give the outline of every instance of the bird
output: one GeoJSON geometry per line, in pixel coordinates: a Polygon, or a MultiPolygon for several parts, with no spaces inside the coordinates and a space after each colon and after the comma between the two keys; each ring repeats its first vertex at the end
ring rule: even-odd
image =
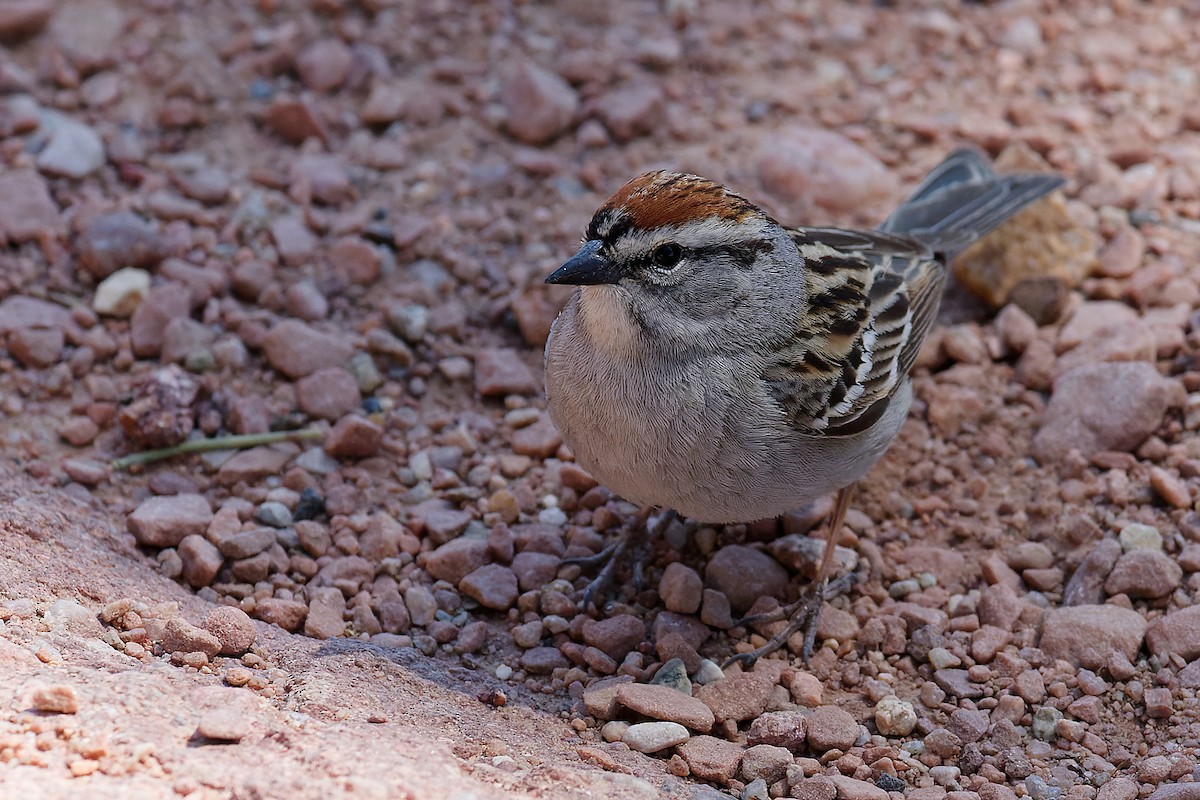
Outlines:
{"type": "Polygon", "coordinates": [[[796,602],[785,606],[771,619],[791,619],[783,632],[742,659],[746,664],[782,646],[793,632],[805,630],[803,658],[810,654],[836,542],[855,486],[888,449],[907,418],[913,395],[909,374],[938,311],[950,258],[1027,206],[1062,185],[1064,178],[1052,173],[997,174],[984,154],[969,146],[952,151],[885,220],[873,230],[783,226],[760,207],[708,178],[665,170],[646,173],[625,183],[592,216],[579,250],[545,279],[546,283],[577,286],[551,327],[543,356],[547,410],[578,464],[609,490],[642,508],[637,521],[600,555],[610,559],[584,596],[612,577],[612,567],[634,537],[659,531],[639,531],[657,507],[705,524],[747,523],[774,517],[836,492],[818,576],[796,602]]]}

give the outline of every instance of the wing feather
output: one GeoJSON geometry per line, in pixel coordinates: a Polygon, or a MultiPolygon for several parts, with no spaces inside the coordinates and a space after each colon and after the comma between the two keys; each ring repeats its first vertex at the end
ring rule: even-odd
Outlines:
{"type": "Polygon", "coordinates": [[[944,263],[925,245],[909,238],[884,233],[822,228],[806,228],[792,231],[809,280],[807,301],[797,311],[794,328],[777,342],[764,370],[764,379],[795,429],[830,435],[850,435],[860,432],[881,416],[898,386],[910,370],[936,312],[945,275],[944,263]]]}

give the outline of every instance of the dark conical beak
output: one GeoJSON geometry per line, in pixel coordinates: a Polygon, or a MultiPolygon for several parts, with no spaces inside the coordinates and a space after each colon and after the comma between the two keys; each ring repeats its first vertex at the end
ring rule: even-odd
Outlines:
{"type": "Polygon", "coordinates": [[[582,285],[610,284],[618,282],[622,276],[620,271],[612,261],[600,255],[599,251],[604,243],[598,240],[591,240],[584,243],[575,255],[546,278],[545,282],[549,284],[582,285]]]}

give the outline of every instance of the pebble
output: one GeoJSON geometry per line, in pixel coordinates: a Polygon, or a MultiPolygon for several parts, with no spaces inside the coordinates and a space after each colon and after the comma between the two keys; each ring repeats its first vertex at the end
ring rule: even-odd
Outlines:
{"type": "Polygon", "coordinates": [[[482,348],[477,354],[475,360],[475,379],[477,392],[486,397],[514,394],[535,394],[540,391],[540,385],[518,351],[506,348],[482,348]]]}
{"type": "Polygon", "coordinates": [[[706,684],[699,689],[696,696],[712,710],[718,723],[730,720],[737,722],[756,718],[766,710],[771,698],[775,681],[769,677],[759,673],[745,673],[741,674],[729,674],[722,680],[706,684]]]}
{"type": "Polygon", "coordinates": [[[335,38],[323,38],[311,43],[298,54],[295,60],[295,69],[301,80],[308,89],[318,92],[330,92],[341,86],[346,79],[351,67],[353,57],[350,48],[340,40],[335,38]]]}
{"type": "Polygon", "coordinates": [[[286,631],[293,632],[297,631],[304,623],[309,610],[308,605],[301,601],[269,597],[257,601],[253,612],[255,617],[269,624],[274,624],[286,631]]]}
{"type": "Polygon", "coordinates": [[[458,584],[461,591],[487,608],[503,611],[511,607],[516,600],[519,593],[517,577],[510,568],[497,564],[485,564],[465,576],[458,584]]]}
{"type": "Polygon", "coordinates": [[[833,749],[845,751],[853,746],[859,735],[859,724],[848,712],[835,706],[822,706],[812,710],[807,719],[807,745],[814,753],[823,753],[833,749]]]}
{"type": "Polygon", "coordinates": [[[710,736],[701,735],[692,737],[685,743],[679,746],[678,753],[688,766],[692,775],[697,778],[725,786],[729,786],[738,772],[743,754],[743,747],[736,742],[732,742],[710,736]]]}
{"type": "Polygon", "coordinates": [[[208,612],[200,625],[217,638],[220,644],[219,655],[239,655],[250,649],[256,638],[256,631],[250,617],[237,606],[218,606],[208,612]]]}
{"type": "Polygon", "coordinates": [[[182,576],[187,583],[195,588],[207,586],[211,583],[225,562],[218,548],[200,534],[189,534],[180,541],[177,551],[182,562],[182,576]]]}
{"type": "Polygon", "coordinates": [[[1148,650],[1153,654],[1176,654],[1188,662],[1200,657],[1200,605],[1194,605],[1187,608],[1171,611],[1155,620],[1146,630],[1146,641],[1148,650]]]}
{"type": "Polygon", "coordinates": [[[632,749],[644,753],[654,753],[686,742],[690,736],[686,728],[678,723],[659,721],[655,722],[636,723],[625,730],[622,741],[632,749]]]}
{"type": "Polygon", "coordinates": [[[319,639],[328,639],[342,636],[345,632],[345,620],[346,602],[341,590],[330,587],[314,587],[310,584],[308,591],[309,598],[308,612],[304,625],[304,635],[319,639]]]}
{"type": "Polygon", "coordinates": [[[759,179],[764,189],[779,200],[786,203],[813,203],[825,211],[834,214],[858,212],[890,202],[899,194],[898,182],[894,174],[871,153],[839,133],[816,128],[793,127],[771,132],[764,143],[758,157],[757,167],[759,179]]]}
{"type": "Polygon", "coordinates": [[[431,591],[424,586],[417,585],[408,588],[404,594],[404,602],[411,616],[412,625],[425,626],[433,621],[437,608],[437,603],[431,591]]]}
{"type": "Polygon", "coordinates": [[[201,652],[211,659],[220,651],[220,641],[210,632],[195,626],[180,618],[176,617],[168,620],[164,628],[163,645],[167,652],[174,653],[182,653],[201,652]]]}
{"type": "MultiPolygon", "coordinates": [[[[98,280],[126,271],[145,276],[145,289],[149,289],[149,270],[158,265],[168,254],[167,242],[154,225],[132,212],[118,211],[96,217],[84,228],[77,242],[79,253],[78,264],[93,277],[98,280]]],[[[116,316],[128,316],[128,312],[116,316]]]]}
{"type": "Polygon", "coordinates": [[[115,271],[99,283],[94,294],[91,306],[98,314],[122,318],[130,317],[151,289],[151,275],[144,270],[130,267],[115,271]]]}
{"type": "Polygon", "coordinates": [[[265,501],[255,509],[255,520],[276,529],[281,529],[290,527],[293,521],[291,512],[285,504],[275,501],[265,501]]]}
{"type": "Polygon", "coordinates": [[[324,369],[343,368],[353,354],[351,347],[338,336],[322,332],[301,321],[288,319],[272,327],[262,341],[263,354],[272,367],[292,379],[302,378],[324,369]]]}
{"type": "Polygon", "coordinates": [[[1158,786],[1147,798],[1147,800],[1200,800],[1200,783],[1192,782],[1190,783],[1173,783],[1158,786]]]}
{"type": "Polygon", "coordinates": [[[470,537],[460,537],[444,544],[426,555],[424,564],[425,568],[435,579],[444,580],[456,586],[469,574],[489,563],[490,559],[486,540],[470,537]]]}
{"type": "Polygon", "coordinates": [[[348,459],[369,458],[377,453],[383,441],[384,432],[381,426],[357,414],[348,413],[336,422],[325,437],[324,449],[331,457],[348,459]]]}
{"type": "MultiPolygon", "coordinates": [[[[57,205],[51,197],[45,179],[31,168],[5,169],[0,176],[0,197],[7,199],[0,206],[0,239],[18,243],[34,241],[44,237],[55,236],[62,232],[65,225],[57,205]]],[[[13,301],[14,297],[8,297],[5,302],[13,301]]]]}
{"type": "MultiPolygon", "coordinates": [[[[569,663],[565,656],[555,647],[542,646],[529,649],[522,654],[520,660],[521,667],[527,671],[536,674],[547,674],[552,672],[556,669],[567,668],[569,663]]],[[[687,731],[680,726],[675,726],[684,731],[685,739],[687,731]]],[[[660,723],[673,725],[675,723],[660,723]]]]}
{"type": "Polygon", "coordinates": [[[1105,581],[1121,555],[1122,547],[1115,539],[1103,539],[1093,546],[1072,575],[1064,589],[1062,606],[1100,605],[1106,597],[1104,587],[1105,581]]]}
{"type": "Polygon", "coordinates": [[[1103,668],[1111,651],[1117,651],[1132,661],[1140,649],[1147,624],[1142,615],[1135,611],[1115,605],[1083,605],[1064,608],[1052,609],[1045,615],[1039,647],[1051,658],[1059,658],[1093,670],[1103,668]]]}
{"type": "Polygon", "coordinates": [[[743,545],[730,545],[720,549],[709,559],[705,572],[705,579],[709,586],[724,594],[735,612],[744,613],[762,597],[784,598],[789,581],[789,574],[775,559],[763,552],[743,545]]]}
{"type": "Polygon", "coordinates": [[[754,719],[746,735],[746,742],[751,745],[765,744],[797,751],[805,747],[807,725],[805,712],[797,710],[767,711],[754,719]]]}
{"type": "Polygon", "coordinates": [[[596,108],[601,121],[616,141],[627,142],[634,138],[654,132],[662,123],[665,113],[664,96],[658,86],[648,83],[639,83],[609,91],[596,100],[596,108]]]}
{"type": "Polygon", "coordinates": [[[126,519],[127,527],[141,545],[153,547],[175,547],[189,534],[204,534],[213,517],[209,503],[203,496],[196,494],[181,494],[167,497],[151,497],[141,503],[126,519]]]}
{"type": "Polygon", "coordinates": [[[769,800],[770,795],[768,786],[765,780],[759,778],[746,784],[739,796],[739,800],[769,800]]]}
{"type": "Polygon", "coordinates": [[[65,337],[60,327],[18,327],[8,338],[8,350],[24,367],[41,368],[52,366],[62,358],[62,347],[65,343],[65,337]]]}
{"type": "Polygon", "coordinates": [[[672,562],[665,569],[660,580],[658,590],[664,605],[670,611],[682,614],[694,614],[700,607],[703,590],[703,581],[695,570],[679,562],[672,562]]]}
{"type": "Polygon", "coordinates": [[[53,112],[44,112],[43,125],[48,131],[47,143],[38,155],[36,161],[38,169],[49,175],[78,179],[87,176],[104,165],[107,159],[104,142],[93,128],[73,118],[53,112]]]}
{"type": "Polygon", "coordinates": [[[201,715],[197,728],[199,735],[207,739],[216,741],[239,742],[250,733],[250,718],[239,708],[217,708],[206,711],[201,715]]]}
{"type": "Polygon", "coordinates": [[[1132,598],[1155,598],[1167,596],[1181,585],[1183,570],[1175,560],[1160,551],[1138,548],[1129,551],[1120,556],[1104,584],[1105,591],[1110,595],[1124,594],[1132,598]]]}
{"type": "Polygon", "coordinates": [[[533,552],[522,552],[517,554],[512,558],[511,569],[516,576],[519,588],[523,591],[538,590],[555,579],[560,563],[560,559],[548,554],[533,552]]]}
{"type": "Polygon", "coordinates": [[[55,4],[46,0],[11,0],[0,7],[0,40],[11,42],[36,35],[43,30],[55,11],[55,4]]]}
{"type": "Polygon", "coordinates": [[[1122,225],[1113,237],[1100,251],[1097,257],[1096,274],[1106,277],[1117,278],[1126,278],[1133,274],[1141,264],[1146,252],[1146,242],[1144,236],[1135,228],[1129,225],[1122,225]]]}
{"type": "Polygon", "coordinates": [[[724,679],[725,675],[718,664],[708,658],[702,659],[699,666],[692,676],[693,681],[697,684],[703,686],[724,679]]]}
{"type": "Polygon", "coordinates": [[[1121,529],[1117,539],[1123,552],[1128,553],[1138,549],[1142,549],[1161,553],[1163,549],[1163,537],[1161,533],[1156,527],[1139,523],[1130,523],[1121,529]]]}
{"type": "Polygon", "coordinates": [[[1033,443],[1034,455],[1045,464],[1061,461],[1071,449],[1077,449],[1086,457],[1100,451],[1110,450],[1131,452],[1157,429],[1168,409],[1182,407],[1186,399],[1183,388],[1178,382],[1161,376],[1153,364],[1140,362],[1091,364],[1076,368],[1058,378],[1033,443]]]}
{"type": "Polygon", "coordinates": [[[562,438],[556,427],[547,415],[532,424],[521,428],[512,433],[512,448],[514,453],[541,459],[547,458],[553,455],[562,443],[562,438]]]}
{"type": "Polygon", "coordinates": [[[505,127],[512,136],[523,143],[536,145],[547,143],[566,132],[574,120],[579,104],[578,96],[568,83],[555,73],[526,61],[518,63],[508,74],[501,85],[500,98],[505,108],[505,127]]]}
{"type": "Polygon", "coordinates": [[[915,728],[918,718],[913,704],[892,695],[888,695],[877,702],[874,709],[874,717],[879,733],[885,736],[907,736],[915,728]]]}
{"type": "Polygon", "coordinates": [[[582,635],[585,642],[589,645],[595,647],[617,661],[621,661],[631,651],[635,650],[642,642],[646,634],[645,625],[639,617],[631,614],[619,614],[604,620],[588,620],[583,624],[582,635]]]}
{"type": "Polygon", "coordinates": [[[889,796],[887,792],[873,783],[838,774],[828,775],[828,779],[836,786],[838,800],[887,800],[889,796]]]}
{"type": "Polygon", "coordinates": [[[36,710],[43,713],[74,714],[79,710],[79,701],[77,693],[73,686],[65,684],[38,685],[32,690],[31,701],[32,707],[36,710]]]}
{"type": "Polygon", "coordinates": [[[632,683],[618,687],[615,695],[618,703],[640,714],[654,719],[678,723],[694,731],[705,733],[711,730],[715,720],[713,713],[709,707],[702,701],[668,686],[661,685],[632,683]]]}
{"type": "Polygon", "coordinates": [[[766,744],[755,744],[746,749],[742,757],[741,772],[743,779],[748,782],[761,780],[768,784],[772,784],[786,776],[787,768],[793,764],[793,755],[787,748],[766,744]]]}
{"type": "MultiPolygon", "coordinates": [[[[688,673],[683,657],[671,657],[666,660],[654,675],[651,681],[652,685],[668,687],[690,698],[692,694],[692,683],[688,677],[688,673]]],[[[673,641],[677,640],[686,646],[686,642],[680,634],[672,632],[669,636],[673,641]]],[[[664,648],[664,641],[660,640],[656,645],[661,658],[664,648]]],[[[698,654],[694,665],[698,667],[698,654]]]]}

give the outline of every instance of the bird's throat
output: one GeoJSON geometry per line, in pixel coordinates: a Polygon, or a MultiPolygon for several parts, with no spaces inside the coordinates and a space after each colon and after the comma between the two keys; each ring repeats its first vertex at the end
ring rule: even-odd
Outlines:
{"type": "Polygon", "coordinates": [[[631,311],[625,290],[615,286],[586,286],[581,288],[578,301],[579,317],[582,328],[598,348],[610,354],[624,353],[629,354],[641,348],[642,332],[631,311]]]}

